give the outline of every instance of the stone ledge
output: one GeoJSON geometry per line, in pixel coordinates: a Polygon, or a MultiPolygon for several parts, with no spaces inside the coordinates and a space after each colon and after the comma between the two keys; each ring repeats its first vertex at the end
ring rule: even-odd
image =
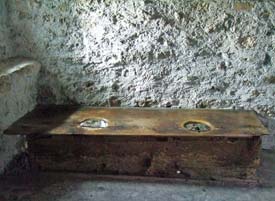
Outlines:
{"type": "Polygon", "coordinates": [[[33,109],[36,104],[37,88],[37,81],[38,75],[41,65],[37,62],[31,59],[25,58],[13,58],[0,62],[0,159],[0,175],[5,167],[13,157],[15,155],[23,149],[24,142],[21,137],[16,136],[12,137],[2,135],[2,131],[29,111],[33,109]]]}
{"type": "Polygon", "coordinates": [[[271,150],[275,150],[275,119],[271,118],[268,118],[260,116],[260,118],[262,122],[266,127],[267,128],[268,128],[270,134],[262,137],[262,149],[271,150]]]}
{"type": "Polygon", "coordinates": [[[19,73],[25,70],[26,69],[31,69],[39,71],[41,66],[38,62],[31,59],[25,58],[10,58],[12,59],[5,60],[0,62],[0,77],[8,76],[9,75],[13,73],[19,73]]]}

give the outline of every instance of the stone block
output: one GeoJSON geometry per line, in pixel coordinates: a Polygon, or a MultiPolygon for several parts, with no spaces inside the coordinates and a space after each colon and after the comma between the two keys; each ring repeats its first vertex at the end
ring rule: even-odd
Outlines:
{"type": "Polygon", "coordinates": [[[13,156],[20,152],[24,147],[24,143],[22,138],[17,136],[13,136],[11,137],[2,135],[3,131],[4,130],[19,118],[29,111],[33,109],[36,104],[37,87],[36,86],[37,79],[40,68],[40,64],[37,62],[30,59],[22,58],[14,58],[0,62],[0,160],[0,173],[2,173],[5,167],[9,162],[13,156]]]}

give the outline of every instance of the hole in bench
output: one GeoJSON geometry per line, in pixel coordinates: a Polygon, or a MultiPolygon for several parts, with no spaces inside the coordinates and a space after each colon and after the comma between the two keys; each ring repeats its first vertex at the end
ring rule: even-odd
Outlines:
{"type": "Polygon", "coordinates": [[[206,124],[201,122],[193,121],[189,121],[185,123],[184,124],[184,128],[186,128],[188,130],[196,132],[205,132],[210,131],[210,126],[209,126],[206,124]]]}
{"type": "Polygon", "coordinates": [[[93,119],[88,119],[83,121],[83,122],[80,123],[80,127],[87,128],[95,129],[104,128],[108,127],[108,123],[107,120],[103,119],[91,118],[93,119]]]}

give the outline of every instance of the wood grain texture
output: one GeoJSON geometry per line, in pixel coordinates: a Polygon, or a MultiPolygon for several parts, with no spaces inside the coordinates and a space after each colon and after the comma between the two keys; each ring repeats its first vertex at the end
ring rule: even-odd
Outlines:
{"type": "Polygon", "coordinates": [[[147,176],[177,178],[208,179],[236,178],[241,179],[255,179],[256,175],[256,170],[259,165],[260,143],[260,137],[248,138],[222,138],[218,137],[204,138],[189,138],[167,137],[163,138],[124,136],[119,137],[107,136],[64,136],[60,135],[35,138],[30,136],[28,138],[29,153],[33,164],[43,170],[60,171],[85,172],[100,174],[147,176]]]}
{"type": "Polygon", "coordinates": [[[211,137],[215,136],[226,137],[247,137],[260,136],[269,133],[257,118],[254,112],[250,111],[222,110],[194,110],[172,109],[156,109],[126,108],[101,108],[69,106],[58,106],[39,106],[34,110],[19,120],[6,130],[5,134],[25,135],[34,134],[67,135],[95,135],[102,136],[106,135],[117,136],[176,136],[181,137],[185,136],[194,137],[211,137]],[[80,123],[91,118],[100,118],[105,119],[108,123],[108,127],[100,129],[81,128],[80,123]],[[210,131],[206,132],[196,132],[188,130],[182,125],[189,121],[196,121],[204,123],[210,127],[210,131]]]}
{"type": "Polygon", "coordinates": [[[208,180],[257,180],[256,172],[260,162],[261,136],[268,133],[256,116],[254,112],[248,111],[222,110],[203,110],[124,108],[102,108],[67,106],[38,106],[35,110],[26,115],[4,132],[8,134],[21,134],[27,136],[28,151],[32,164],[40,170],[55,171],[86,172],[100,174],[141,176],[208,180]],[[186,122],[197,122],[205,124],[202,128],[209,129],[209,131],[195,130],[189,130],[184,126],[186,122]],[[101,119],[100,124],[105,128],[89,128],[85,127],[94,123],[94,119],[101,119]]]}

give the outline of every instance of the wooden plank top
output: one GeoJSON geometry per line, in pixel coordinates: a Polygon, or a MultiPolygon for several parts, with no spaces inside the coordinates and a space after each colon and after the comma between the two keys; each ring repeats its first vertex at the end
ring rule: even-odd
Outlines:
{"type": "Polygon", "coordinates": [[[129,108],[99,108],[83,106],[57,105],[51,105],[47,106],[38,106],[31,112],[27,114],[16,122],[3,133],[11,135],[25,135],[36,134],[59,135],[100,135],[123,136],[174,136],[178,137],[185,136],[211,137],[215,136],[228,137],[247,137],[260,136],[268,133],[267,129],[262,125],[253,111],[224,110],[202,109],[195,109],[191,110],[179,109],[129,108]],[[197,125],[197,123],[202,124],[202,127],[197,125]],[[101,128],[93,128],[98,126],[101,128]]]}

